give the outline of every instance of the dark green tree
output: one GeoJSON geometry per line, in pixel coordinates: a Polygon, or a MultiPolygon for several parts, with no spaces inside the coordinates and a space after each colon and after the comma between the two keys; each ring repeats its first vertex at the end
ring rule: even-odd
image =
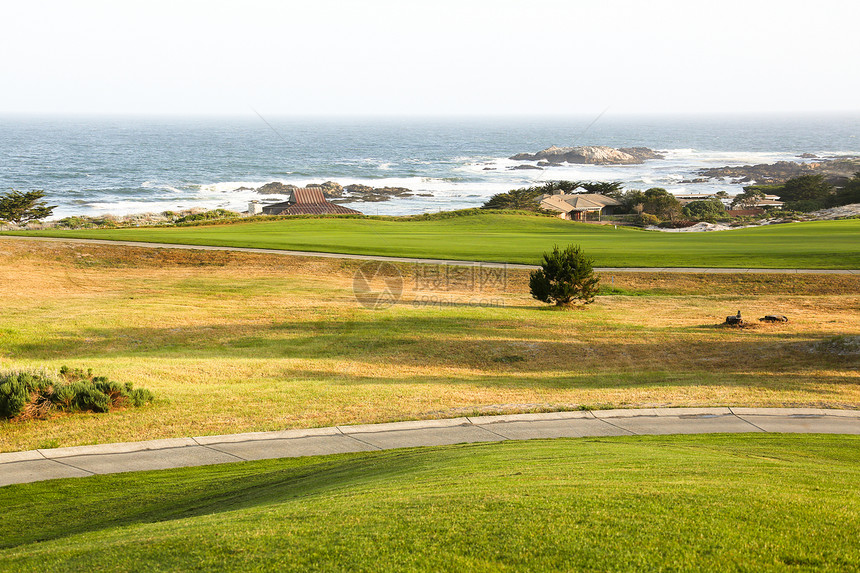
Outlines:
{"type": "Polygon", "coordinates": [[[826,181],[823,175],[805,175],[788,180],[777,192],[781,201],[787,202],[808,201],[826,201],[834,190],[833,186],[826,181]]]}
{"type": "Polygon", "coordinates": [[[576,303],[587,304],[592,303],[599,288],[599,278],[593,274],[593,260],[585,256],[579,246],[570,245],[562,251],[556,244],[551,253],[544,253],[541,268],[531,273],[529,282],[530,292],[535,299],[548,303],[553,303],[558,306],[567,307],[576,303]]]}
{"type": "Polygon", "coordinates": [[[662,219],[671,221],[675,221],[681,213],[681,206],[676,197],[663,188],[650,188],[643,193],[644,204],[644,211],[656,215],[662,219]]]}
{"type": "Polygon", "coordinates": [[[0,221],[12,222],[19,225],[32,220],[39,220],[50,216],[56,206],[48,206],[46,201],[40,201],[46,194],[42,191],[34,191],[22,193],[13,189],[10,192],[0,196],[0,221]]]}
{"type": "Polygon", "coordinates": [[[828,203],[829,206],[839,206],[851,204],[860,203],[860,172],[857,172],[843,187],[837,190],[835,196],[831,197],[828,203]]]}
{"type": "Polygon", "coordinates": [[[494,195],[481,207],[484,209],[509,209],[535,211],[539,209],[539,203],[537,197],[542,193],[535,188],[523,188],[512,190],[508,192],[494,195]]]}
{"type": "Polygon", "coordinates": [[[645,197],[643,192],[639,190],[627,190],[622,196],[621,201],[623,210],[628,213],[638,212],[644,207],[645,197]]]}
{"type": "Polygon", "coordinates": [[[682,212],[684,216],[690,219],[698,221],[713,221],[718,217],[722,216],[725,212],[725,207],[720,199],[712,198],[707,200],[694,201],[684,206],[682,212]]]}
{"type": "Polygon", "coordinates": [[[554,181],[548,182],[540,186],[531,188],[542,194],[551,194],[558,191],[566,193],[572,193],[586,184],[585,182],[579,181],[560,180],[558,181],[554,181]]]}
{"type": "Polygon", "coordinates": [[[623,184],[620,182],[583,182],[579,186],[590,193],[600,194],[620,201],[623,196],[623,184]]]}

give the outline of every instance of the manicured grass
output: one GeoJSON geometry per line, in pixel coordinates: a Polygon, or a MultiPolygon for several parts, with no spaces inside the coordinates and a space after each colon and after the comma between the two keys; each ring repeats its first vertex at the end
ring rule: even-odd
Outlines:
{"type": "Polygon", "coordinates": [[[260,571],[548,571],[571,570],[626,571],[844,571],[860,569],[860,439],[856,436],[744,435],[637,437],[494,443],[257,462],[53,481],[0,488],[0,571],[146,571],[159,570],[260,571]]]}
{"type": "Polygon", "coordinates": [[[353,276],[359,262],[236,253],[141,249],[108,246],[0,240],[0,368],[51,367],[87,368],[156,393],[156,404],[107,414],[62,415],[54,419],[0,424],[0,451],[149,439],[457,416],[478,413],[538,411],[591,407],[714,406],[718,405],[860,407],[860,376],[850,346],[821,344],[837,336],[860,337],[860,277],[839,275],[729,275],[613,274],[602,279],[610,293],[586,309],[560,312],[536,302],[527,293],[527,273],[510,271],[505,289],[429,291],[443,305],[418,305],[427,292],[416,288],[406,264],[402,302],[382,310],[365,309],[352,295],[353,276]],[[741,330],[716,326],[740,308],[753,325],[741,330]],[[790,316],[787,324],[764,325],[754,319],[773,312],[790,316]],[[475,301],[488,300],[499,306],[475,306],[475,301]]]}
{"type": "Polygon", "coordinates": [[[538,264],[542,253],[555,245],[580,244],[598,266],[617,267],[730,267],[852,269],[860,268],[860,220],[851,220],[796,223],[709,233],[666,233],[569,222],[554,218],[503,214],[480,214],[434,220],[386,220],[339,218],[298,219],[210,226],[63,231],[53,230],[10,233],[45,236],[301,250],[344,253],[493,261],[538,264]]]}

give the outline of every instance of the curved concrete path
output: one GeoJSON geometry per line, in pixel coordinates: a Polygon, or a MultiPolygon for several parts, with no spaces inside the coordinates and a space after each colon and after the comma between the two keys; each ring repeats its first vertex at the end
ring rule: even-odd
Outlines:
{"type": "MultiPolygon", "coordinates": [[[[257,248],[144,242],[113,240],[83,239],[0,235],[0,239],[31,240],[89,244],[114,245],[145,248],[162,248],[192,250],[226,251],[293,256],[361,260],[418,264],[438,264],[456,266],[480,266],[486,268],[501,268],[531,270],[536,270],[540,266],[523,264],[444,259],[435,259],[320,252],[257,248]]],[[[680,273],[729,273],[733,274],[746,273],[793,274],[829,274],[860,275],[860,269],[795,269],[741,268],[675,267],[594,267],[596,272],[657,272],[680,273]]]]}
{"type": "Polygon", "coordinates": [[[0,453],[0,486],[52,479],[258,460],[464,443],[555,438],[636,435],[773,432],[778,433],[811,433],[860,434],[860,410],[756,408],[674,408],[583,411],[489,416],[267,432],[171,439],[0,453]]]}

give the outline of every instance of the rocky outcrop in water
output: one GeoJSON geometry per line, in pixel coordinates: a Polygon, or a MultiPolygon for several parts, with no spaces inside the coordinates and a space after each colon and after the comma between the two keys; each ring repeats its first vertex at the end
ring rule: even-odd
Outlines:
{"type": "Polygon", "coordinates": [[[370,186],[359,184],[352,184],[343,188],[344,192],[349,195],[349,201],[377,202],[390,200],[394,197],[404,197],[415,196],[409,188],[396,187],[389,187],[375,188],[370,186]]]}
{"type": "Polygon", "coordinates": [[[344,187],[337,183],[332,181],[327,181],[321,184],[312,183],[306,185],[306,188],[319,188],[327,198],[339,198],[343,196],[344,187]]]}
{"type": "Polygon", "coordinates": [[[276,194],[289,195],[294,190],[298,188],[294,185],[288,185],[278,182],[270,182],[256,189],[256,192],[260,194],[276,194]]]}
{"type": "Polygon", "coordinates": [[[625,148],[617,149],[605,146],[558,147],[554,145],[535,154],[523,153],[515,155],[509,159],[523,161],[539,161],[554,165],[565,163],[578,164],[610,165],[617,164],[640,164],[649,159],[663,159],[662,155],[655,151],[648,148],[640,147],[625,148]]]}
{"type": "MultiPolygon", "coordinates": [[[[288,195],[300,187],[290,184],[285,184],[278,182],[270,182],[256,189],[256,193],[268,195],[288,195]]],[[[304,188],[316,188],[321,190],[326,197],[331,198],[337,198],[342,196],[343,192],[343,187],[337,183],[332,181],[328,181],[323,183],[310,183],[304,186],[304,188]]],[[[236,190],[243,190],[247,188],[240,188],[236,190]]]]}
{"type": "Polygon", "coordinates": [[[822,174],[832,183],[839,184],[860,170],[860,158],[853,157],[811,162],[780,161],[773,164],[763,164],[701,169],[697,173],[711,179],[722,178],[729,178],[735,183],[781,184],[793,178],[805,175],[822,174]]]}
{"type": "MultiPolygon", "coordinates": [[[[387,187],[377,188],[360,184],[353,184],[344,186],[332,181],[327,181],[323,183],[308,183],[303,187],[311,189],[315,188],[321,190],[327,199],[340,199],[339,203],[348,202],[373,202],[386,201],[396,197],[407,197],[417,195],[407,188],[397,187],[387,187]]],[[[256,189],[256,193],[268,195],[288,195],[298,188],[294,185],[277,182],[270,182],[256,189]]],[[[429,194],[418,194],[418,196],[433,196],[429,194]]]]}
{"type": "Polygon", "coordinates": [[[619,151],[626,153],[643,161],[651,159],[665,159],[664,155],[656,151],[646,147],[631,147],[627,148],[619,148],[619,151]]]}

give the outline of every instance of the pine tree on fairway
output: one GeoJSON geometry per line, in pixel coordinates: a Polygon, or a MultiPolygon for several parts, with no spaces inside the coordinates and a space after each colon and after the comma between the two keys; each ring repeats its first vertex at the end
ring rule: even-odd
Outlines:
{"type": "Polygon", "coordinates": [[[556,244],[551,253],[544,253],[543,258],[542,268],[531,273],[529,283],[531,293],[534,298],[543,302],[554,303],[558,306],[570,306],[576,303],[588,304],[592,302],[599,289],[599,278],[593,274],[593,260],[585,256],[579,246],[570,245],[562,251],[556,244]]]}

